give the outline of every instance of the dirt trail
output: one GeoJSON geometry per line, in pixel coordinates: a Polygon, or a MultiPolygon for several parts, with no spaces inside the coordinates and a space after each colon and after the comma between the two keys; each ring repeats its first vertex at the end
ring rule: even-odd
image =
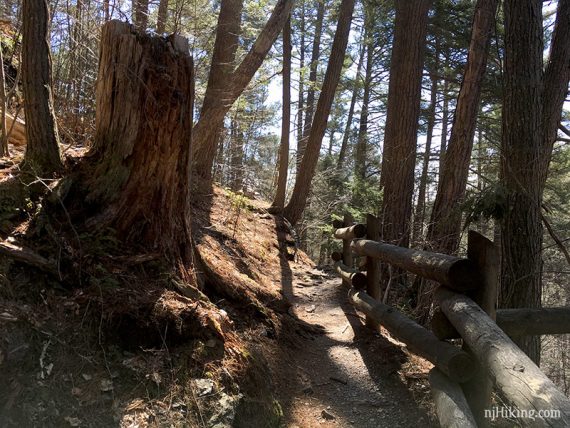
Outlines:
{"type": "Polygon", "coordinates": [[[304,428],[309,427],[394,427],[431,426],[432,422],[425,411],[417,403],[427,399],[426,365],[402,350],[402,344],[382,337],[364,326],[364,318],[356,312],[348,302],[345,289],[339,286],[339,279],[317,270],[297,270],[293,267],[292,280],[284,290],[293,305],[289,312],[307,324],[309,333],[303,333],[297,346],[284,352],[278,367],[274,367],[274,380],[277,394],[285,415],[283,426],[304,428]],[[311,332],[313,326],[317,332],[320,325],[325,329],[322,333],[311,332]]]}

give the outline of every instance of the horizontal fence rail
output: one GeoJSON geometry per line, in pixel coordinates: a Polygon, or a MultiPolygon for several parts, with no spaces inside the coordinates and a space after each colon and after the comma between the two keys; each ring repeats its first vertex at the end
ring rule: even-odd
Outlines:
{"type": "Polygon", "coordinates": [[[570,333],[570,308],[506,309],[496,310],[499,269],[499,252],[493,242],[471,230],[468,235],[468,257],[464,258],[401,247],[379,241],[378,219],[368,214],[366,224],[354,224],[352,217],[345,214],[344,221],[333,221],[334,237],[343,241],[343,253],[332,253],[336,270],[345,286],[349,288],[348,298],[352,305],[366,315],[366,324],[373,328],[382,325],[413,352],[434,364],[429,377],[438,418],[442,427],[468,427],[487,426],[489,421],[487,413],[491,408],[491,394],[494,386],[506,401],[524,414],[533,414],[532,418],[520,419],[519,423],[525,426],[570,427],[570,401],[510,338],[529,335],[560,334],[570,333]],[[380,301],[381,287],[380,262],[415,274],[419,277],[440,283],[435,294],[436,309],[431,320],[431,331],[412,320],[403,313],[385,303],[391,280],[385,284],[384,303],[380,301]],[[353,267],[353,253],[367,258],[362,268],[366,273],[353,267]],[[457,338],[463,339],[463,349],[443,340],[457,338]],[[554,417],[541,417],[550,414],[554,417]]]}
{"type": "Polygon", "coordinates": [[[484,278],[476,265],[472,260],[436,253],[411,249],[385,243],[361,239],[352,242],[351,249],[358,255],[377,258],[396,267],[403,269],[427,279],[441,283],[455,290],[462,291],[474,289],[483,285],[484,278]]]}
{"type": "Polygon", "coordinates": [[[406,344],[411,351],[432,363],[452,379],[458,382],[464,382],[473,377],[476,372],[477,363],[469,354],[450,344],[439,340],[433,333],[415,322],[394,308],[375,300],[363,291],[353,290],[349,291],[349,299],[354,306],[377,323],[382,325],[396,338],[406,344]]]}
{"type": "Polygon", "coordinates": [[[440,307],[480,362],[487,370],[496,387],[509,402],[520,409],[531,409],[535,411],[549,412],[553,410],[557,410],[561,412],[560,418],[544,419],[541,426],[570,427],[570,401],[554,384],[533,362],[497,325],[479,306],[468,297],[454,292],[443,287],[439,287],[436,292],[436,298],[440,307]]]}

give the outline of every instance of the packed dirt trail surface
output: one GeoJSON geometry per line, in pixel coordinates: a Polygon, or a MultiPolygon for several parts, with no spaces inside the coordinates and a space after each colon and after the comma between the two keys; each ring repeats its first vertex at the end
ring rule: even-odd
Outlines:
{"type": "Polygon", "coordinates": [[[317,427],[424,427],[432,425],[427,414],[417,403],[428,399],[426,375],[426,363],[408,354],[401,343],[381,336],[364,325],[364,317],[356,312],[348,301],[346,288],[342,288],[340,279],[316,269],[312,270],[302,266],[302,270],[292,270],[292,281],[285,291],[293,305],[289,313],[307,324],[307,333],[302,335],[299,344],[280,360],[280,366],[273,368],[276,391],[285,415],[283,427],[317,427]]]}

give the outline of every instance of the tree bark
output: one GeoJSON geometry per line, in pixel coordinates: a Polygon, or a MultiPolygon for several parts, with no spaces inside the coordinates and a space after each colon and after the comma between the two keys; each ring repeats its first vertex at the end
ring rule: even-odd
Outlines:
{"type": "Polygon", "coordinates": [[[297,111],[297,142],[296,165],[296,170],[298,174],[302,159],[302,154],[299,149],[303,143],[302,144],[303,134],[303,123],[304,101],[304,78],[305,56],[305,3],[302,1],[301,10],[300,30],[301,34],[300,36],[299,69],[298,100],[297,111]]]}
{"type": "Polygon", "coordinates": [[[244,141],[244,131],[240,127],[235,117],[231,124],[230,156],[230,161],[231,177],[230,186],[232,191],[237,192],[243,191],[243,173],[244,141]]]}
{"type": "MultiPolygon", "coordinates": [[[[227,85],[228,81],[231,77],[235,67],[235,56],[238,47],[241,28],[241,17],[243,6],[243,0],[222,0],[220,6],[214,48],[206,91],[200,114],[201,118],[218,106],[222,106],[230,102],[227,85]]],[[[211,156],[212,165],[215,155],[215,151],[218,147],[223,126],[223,116],[219,125],[212,129],[210,133],[204,136],[203,146],[208,148],[207,156],[211,156]]],[[[209,171],[203,171],[204,177],[210,179],[211,165],[209,171]]],[[[194,145],[194,149],[198,148],[199,143],[194,145]]],[[[199,137],[195,132],[195,139],[199,137]]],[[[232,148],[233,142],[229,142],[232,148]]],[[[201,155],[196,153],[197,158],[201,155]]]]}
{"type": "MultiPolygon", "coordinates": [[[[443,165],[447,148],[448,125],[449,119],[449,97],[448,93],[449,87],[449,83],[447,79],[445,79],[443,84],[442,99],[443,97],[442,114],[442,122],[441,129],[440,146],[439,167],[438,188],[439,186],[439,182],[441,182],[441,172],[443,168],[443,165]]],[[[445,65],[447,68],[447,60],[445,65]]]]}
{"type": "Polygon", "coordinates": [[[366,171],[366,159],[368,135],[368,113],[372,80],[373,52],[374,47],[371,39],[368,35],[368,30],[365,33],[365,39],[367,43],[366,50],[366,66],[364,84],[364,89],[360,119],[359,124],[359,130],[356,149],[355,164],[355,175],[356,179],[362,181],[365,179],[366,171]]]}
{"type": "Polygon", "coordinates": [[[103,20],[104,18],[103,23],[107,22],[110,18],[110,7],[109,0],[103,0],[103,11],[104,15],[103,20]]]}
{"type": "MultiPolygon", "coordinates": [[[[542,16],[542,0],[519,1],[507,0],[505,4],[505,54],[501,166],[502,182],[507,195],[507,210],[502,222],[501,308],[536,308],[541,306],[541,284],[542,262],[541,258],[542,226],[540,215],[542,193],[540,180],[545,174],[540,170],[541,148],[543,135],[542,118],[543,86],[542,69],[543,41],[542,16]]],[[[515,341],[536,363],[540,362],[540,342],[534,337],[528,337],[515,341]]]]}
{"type": "Polygon", "coordinates": [[[431,78],[431,90],[430,103],[428,111],[428,121],[425,150],[418,192],[418,198],[414,217],[413,230],[413,242],[420,242],[424,232],[425,208],[425,204],[429,165],[435,120],[438,84],[438,80],[435,74],[438,69],[438,53],[436,48],[434,69],[431,78]]]}
{"type": "Polygon", "coordinates": [[[49,44],[49,13],[47,0],[24,0],[22,11],[23,20],[22,75],[26,114],[26,130],[27,144],[24,162],[24,168],[39,176],[46,176],[61,171],[63,167],[60,156],[58,144],[59,140],[57,124],[53,107],[51,59],[49,44]]]}
{"type": "Polygon", "coordinates": [[[355,104],[360,92],[360,84],[359,86],[360,74],[364,59],[364,55],[366,51],[366,45],[363,43],[360,51],[358,63],[353,85],[353,91],[346,124],[340,149],[337,162],[337,169],[341,169],[344,164],[348,147],[348,144],[351,132],[351,128],[354,114],[355,104]]]}
{"type": "Polygon", "coordinates": [[[292,47],[291,42],[291,21],[289,17],[283,30],[283,71],[282,94],[283,98],[282,113],[282,121],[281,138],[279,156],[279,167],[277,188],[275,198],[271,207],[281,212],[283,210],[285,203],[287,179],[289,159],[289,143],[290,131],[291,109],[291,51],[292,47]]]}
{"type": "Polygon", "coordinates": [[[145,31],[148,27],[148,12],[149,0],[133,0],[132,8],[134,13],[133,20],[135,26],[138,31],[145,31]]]}
{"type": "Polygon", "coordinates": [[[570,0],[559,0],[555,25],[550,49],[550,53],[544,76],[543,117],[544,135],[542,143],[542,150],[539,170],[543,173],[541,180],[542,191],[545,184],[554,144],[557,138],[557,131],[560,124],[561,114],[564,102],[567,97],[570,77],[570,35],[570,0]]]}
{"type": "Polygon", "coordinates": [[[315,32],[313,42],[310,66],[309,67],[309,78],[305,112],[305,118],[303,126],[302,138],[299,145],[298,150],[300,157],[304,155],[305,149],[310,132],[313,118],[314,111],[317,75],[317,71],[320,55],[320,48],[325,6],[324,5],[324,0],[317,0],[317,14],[315,22],[315,32]]]}
{"type": "Polygon", "coordinates": [[[157,19],[157,34],[161,34],[165,33],[168,16],[168,9],[169,1],[167,0],[160,0],[159,5],[157,19]]]}
{"type": "MultiPolygon", "coordinates": [[[[194,145],[193,152],[195,173],[204,179],[203,185],[209,186],[212,178],[212,167],[216,152],[217,146],[216,136],[223,125],[224,117],[231,107],[247,86],[262,63],[282,29],[289,15],[293,3],[292,0],[278,0],[276,5],[269,19],[250,50],[239,66],[227,77],[223,81],[214,93],[218,94],[208,106],[203,106],[199,119],[194,129],[194,145]]],[[[217,36],[224,37],[223,31],[219,28],[217,36]]]]}
{"type": "Polygon", "coordinates": [[[455,112],[450,139],[443,164],[437,193],[428,230],[428,238],[434,251],[450,254],[454,254],[458,249],[461,221],[461,212],[460,208],[465,192],[467,182],[480,99],[482,80],[485,72],[490,41],[491,32],[494,27],[494,18],[498,4],[498,0],[478,0],[475,7],[470,46],[467,62],[455,112]]]}
{"type": "Polygon", "coordinates": [[[318,160],[319,154],[334,96],[341,75],[352,19],[352,15],[354,8],[355,0],[342,0],[338,22],[333,42],[321,93],[318,102],[306,148],[296,180],[291,199],[285,208],[284,215],[294,226],[300,218],[304,210],[318,160]]]}
{"type": "Polygon", "coordinates": [[[431,1],[427,0],[412,0],[404,2],[396,1],[396,13],[393,48],[390,69],[390,79],[382,165],[381,186],[385,190],[381,210],[382,240],[405,246],[409,244],[416,151],[418,121],[420,108],[421,88],[428,11],[431,1]]]}
{"type": "Polygon", "coordinates": [[[141,244],[150,249],[156,249],[172,260],[187,263],[191,262],[190,227],[190,156],[194,85],[193,64],[188,54],[188,41],[178,36],[171,36],[168,40],[138,33],[129,24],[113,20],[103,25],[98,78],[96,88],[96,136],[87,160],[92,166],[85,186],[87,190],[86,202],[99,209],[99,213],[90,221],[94,224],[112,226],[122,240],[141,244]]]}
{"type": "Polygon", "coordinates": [[[3,54],[3,50],[0,45],[0,128],[1,126],[0,135],[0,156],[9,156],[8,146],[7,115],[7,107],[5,79],[4,66],[3,54]]]}

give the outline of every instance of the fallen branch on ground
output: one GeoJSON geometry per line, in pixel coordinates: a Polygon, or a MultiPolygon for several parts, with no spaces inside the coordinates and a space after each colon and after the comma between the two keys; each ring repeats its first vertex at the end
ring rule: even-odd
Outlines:
{"type": "Polygon", "coordinates": [[[20,247],[8,242],[4,241],[0,243],[0,254],[7,256],[17,261],[37,268],[44,272],[54,276],[59,280],[61,279],[56,264],[33,251],[24,247],[20,247]]]}

